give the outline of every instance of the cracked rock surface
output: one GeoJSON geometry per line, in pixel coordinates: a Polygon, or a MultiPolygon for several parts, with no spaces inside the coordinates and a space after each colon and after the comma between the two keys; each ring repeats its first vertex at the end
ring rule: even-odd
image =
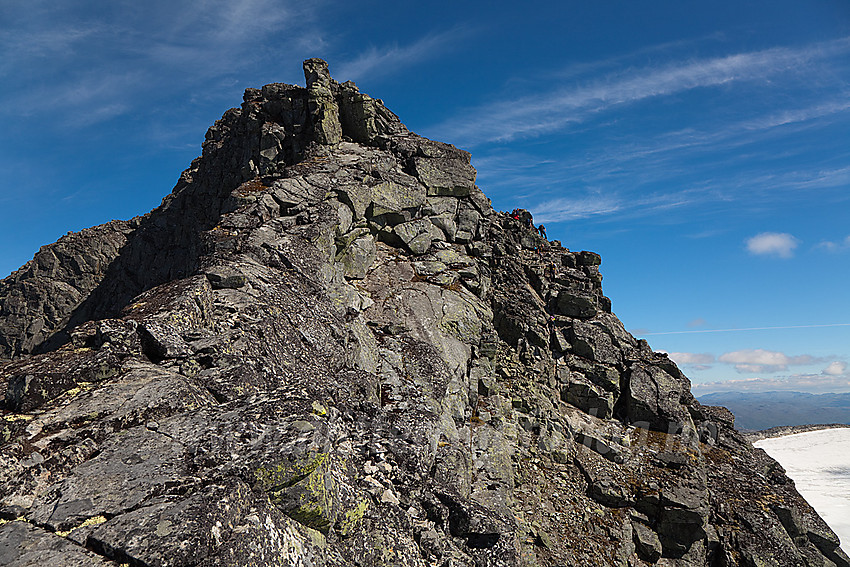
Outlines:
{"type": "Polygon", "coordinates": [[[229,110],[207,133],[202,155],[190,165],[161,206],[144,216],[66,235],[0,284],[0,565],[262,566],[269,565],[544,566],[850,566],[836,536],[798,494],[780,466],[737,432],[730,411],[700,405],[691,395],[689,381],[670,359],[627,333],[602,291],[598,254],[572,251],[537,234],[528,212],[498,213],[478,187],[468,153],[410,132],[382,102],[332,79],[323,60],[305,61],[306,88],[278,83],[246,91],[242,107],[229,110]]]}

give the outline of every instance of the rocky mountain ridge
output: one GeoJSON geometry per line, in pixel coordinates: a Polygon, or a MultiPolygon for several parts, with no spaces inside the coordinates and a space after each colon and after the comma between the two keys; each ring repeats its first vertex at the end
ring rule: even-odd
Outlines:
{"type": "Polygon", "coordinates": [[[527,211],[496,212],[476,184],[468,152],[411,133],[383,103],[331,78],[323,60],[305,61],[306,88],[277,83],[246,91],[242,107],[228,111],[207,133],[202,152],[155,211],[130,221],[116,221],[61,238],[0,284],[0,398],[0,564],[179,566],[245,565],[501,565],[849,566],[834,534],[799,495],[778,464],[739,434],[727,409],[699,405],[676,364],[626,332],[602,291],[598,254],[572,251],[537,234],[527,211]]]}

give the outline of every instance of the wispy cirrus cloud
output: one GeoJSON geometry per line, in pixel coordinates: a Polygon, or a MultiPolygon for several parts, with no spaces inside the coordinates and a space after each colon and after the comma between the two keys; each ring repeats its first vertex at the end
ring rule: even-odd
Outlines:
{"type": "Polygon", "coordinates": [[[336,66],[336,72],[341,78],[359,80],[365,77],[381,75],[390,73],[402,67],[410,66],[435,57],[444,53],[475,32],[473,28],[457,26],[448,30],[427,35],[408,45],[402,45],[394,44],[382,47],[372,47],[354,59],[336,66]]]}
{"type": "Polygon", "coordinates": [[[850,107],[850,101],[844,100],[831,100],[806,107],[791,109],[787,109],[740,123],[739,128],[746,130],[765,130],[783,126],[801,123],[847,111],[850,107]]]}
{"type": "Polygon", "coordinates": [[[607,69],[614,69],[626,65],[630,65],[638,58],[665,56],[673,51],[684,49],[691,49],[700,44],[722,40],[724,36],[720,33],[713,33],[700,37],[696,37],[659,43],[642,47],[634,51],[617,55],[603,59],[587,62],[576,62],[554,72],[553,76],[559,79],[573,78],[588,74],[596,74],[607,69]]]}
{"type": "Polygon", "coordinates": [[[146,3],[114,3],[107,9],[94,11],[81,0],[71,0],[56,7],[37,1],[23,9],[8,8],[0,28],[0,44],[7,56],[0,63],[0,73],[8,87],[0,96],[1,114],[26,115],[32,100],[40,101],[36,112],[62,117],[57,121],[67,128],[87,126],[136,110],[138,106],[176,92],[209,91],[210,82],[220,83],[220,78],[259,75],[277,64],[277,54],[265,46],[267,42],[278,50],[300,50],[321,45],[322,34],[315,29],[313,15],[323,2],[301,4],[287,0],[189,0],[179,3],[157,0],[146,3]]]}
{"type": "Polygon", "coordinates": [[[573,197],[562,197],[540,202],[529,207],[538,222],[551,223],[598,217],[615,218],[619,220],[630,217],[645,216],[692,204],[694,200],[689,189],[677,192],[649,194],[636,198],[616,193],[606,194],[590,194],[573,197]]]}
{"type": "Polygon", "coordinates": [[[741,332],[787,329],[807,329],[820,328],[843,327],[850,326],[850,323],[834,323],[830,324],[789,325],[785,326],[770,326],[742,328],[714,329],[685,330],[675,331],[651,332],[643,333],[648,336],[657,335],[669,335],[707,333],[718,333],[741,332]]]}
{"type": "Polygon", "coordinates": [[[611,197],[598,197],[574,198],[563,198],[555,199],[538,204],[532,208],[532,212],[537,222],[542,223],[560,222],[616,213],[622,210],[623,206],[619,200],[611,197]]]}
{"type": "MultiPolygon", "coordinates": [[[[478,153],[475,161],[481,186],[496,193],[502,188],[510,189],[511,198],[524,198],[528,209],[548,209],[551,201],[561,200],[565,188],[570,188],[570,198],[584,201],[603,195],[620,206],[594,216],[616,218],[625,213],[644,215],[666,210],[654,208],[656,204],[665,200],[693,207],[708,203],[735,202],[752,206],[761,203],[776,203],[797,199],[801,189],[833,192],[829,199],[842,199],[834,190],[850,182],[850,168],[825,168],[804,155],[810,148],[792,144],[787,146],[800,154],[780,163],[776,154],[766,149],[793,139],[809,129],[824,128],[838,120],[847,120],[850,106],[845,97],[842,101],[818,102],[781,112],[767,111],[763,115],[732,122],[712,121],[700,129],[690,127],[656,133],[642,131],[639,137],[620,136],[593,143],[584,142],[581,152],[569,152],[555,159],[499,147],[486,149],[478,153]],[[678,197],[668,190],[663,197],[651,195],[667,185],[675,186],[678,197]]],[[[693,236],[716,236],[719,230],[713,229],[693,236]]],[[[571,136],[583,136],[586,130],[570,131],[571,136]]],[[[561,215],[566,220],[577,218],[572,215],[561,215]]],[[[700,215],[710,210],[702,207],[700,215]]]]}
{"type": "Polygon", "coordinates": [[[61,29],[50,29],[46,30],[30,29],[10,29],[0,30],[0,45],[7,56],[3,64],[0,64],[0,73],[12,66],[11,58],[18,60],[46,57],[73,50],[75,46],[96,35],[103,33],[104,29],[102,25],[89,25],[79,24],[61,29]]]}
{"type": "Polygon", "coordinates": [[[850,183],[850,167],[842,167],[831,169],[822,169],[811,173],[807,178],[798,180],[791,185],[800,189],[810,189],[843,187],[850,183]]]}
{"type": "Polygon", "coordinates": [[[620,74],[615,74],[574,87],[561,87],[539,95],[534,95],[493,103],[465,111],[463,115],[433,128],[444,137],[468,145],[511,140],[515,138],[533,136],[559,130],[570,124],[581,122],[611,108],[634,103],[650,98],[675,94],[695,89],[747,81],[763,81],[779,73],[795,73],[817,61],[845,54],[850,50],[850,37],[797,48],[780,47],[719,57],[685,61],[664,66],[633,70],[620,74]]]}
{"type": "Polygon", "coordinates": [[[263,41],[283,37],[290,46],[303,46],[307,37],[316,48],[323,45],[322,37],[311,25],[315,11],[319,9],[321,2],[300,4],[287,0],[190,0],[162,10],[161,16],[151,19],[161,24],[147,42],[143,40],[138,53],[168,67],[180,66],[202,75],[214,75],[227,74],[227,67],[236,70],[260,61],[267,61],[273,54],[263,47],[263,41]]]}

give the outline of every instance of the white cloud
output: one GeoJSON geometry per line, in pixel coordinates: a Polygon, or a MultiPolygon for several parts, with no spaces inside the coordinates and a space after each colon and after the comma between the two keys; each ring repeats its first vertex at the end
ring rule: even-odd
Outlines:
{"type": "Polygon", "coordinates": [[[751,254],[758,255],[776,256],[782,258],[791,258],[798,245],[798,240],[790,234],[786,233],[780,233],[764,232],[750,238],[746,242],[747,249],[751,254]]]}
{"type": "Polygon", "coordinates": [[[850,234],[842,240],[837,242],[833,241],[823,241],[817,245],[818,248],[822,248],[830,252],[837,252],[845,250],[850,249],[850,234]]]}
{"type": "Polygon", "coordinates": [[[792,376],[777,378],[753,378],[738,380],[732,380],[712,382],[692,382],[692,391],[697,395],[714,392],[736,392],[796,391],[814,393],[823,393],[832,392],[837,393],[850,391],[850,379],[846,375],[836,376],[809,374],[797,374],[792,376]]]}
{"type": "Polygon", "coordinates": [[[834,376],[839,376],[844,375],[847,371],[847,363],[840,361],[833,361],[821,372],[825,375],[834,376]]]}
{"type": "Polygon", "coordinates": [[[790,356],[781,352],[762,349],[749,349],[725,353],[718,357],[718,361],[734,365],[737,371],[743,373],[771,373],[786,370],[789,365],[799,365],[810,364],[818,360],[814,357],[807,355],[790,356]]]}
{"type": "Polygon", "coordinates": [[[787,369],[787,366],[781,365],[751,364],[753,363],[740,363],[735,365],[735,369],[740,373],[745,373],[762,374],[779,372],[787,369]]]}
{"type": "Polygon", "coordinates": [[[646,332],[645,335],[667,335],[690,334],[719,333],[734,332],[744,332],[768,330],[787,329],[803,329],[820,328],[843,327],[850,326],[850,323],[834,323],[832,324],[789,325],[787,326],[772,326],[744,328],[693,330],[680,331],[646,332]]]}
{"type": "Polygon", "coordinates": [[[672,360],[678,364],[689,365],[699,365],[704,366],[715,362],[715,356],[708,353],[671,352],[667,354],[672,360]]]}

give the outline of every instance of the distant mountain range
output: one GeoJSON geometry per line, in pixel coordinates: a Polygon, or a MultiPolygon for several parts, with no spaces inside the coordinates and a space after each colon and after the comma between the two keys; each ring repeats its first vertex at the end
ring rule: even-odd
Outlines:
{"type": "Polygon", "coordinates": [[[736,418],[735,424],[738,429],[760,430],[778,426],[793,425],[836,423],[850,424],[850,393],[834,394],[814,394],[798,392],[772,391],[759,393],[729,392],[720,392],[700,395],[697,399],[704,405],[716,405],[725,406],[733,412],[736,418]]]}

